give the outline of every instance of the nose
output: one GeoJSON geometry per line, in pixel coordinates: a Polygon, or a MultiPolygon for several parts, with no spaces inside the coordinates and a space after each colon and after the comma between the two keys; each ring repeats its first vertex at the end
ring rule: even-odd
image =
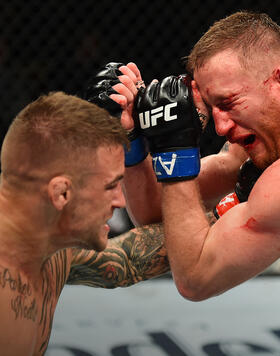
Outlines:
{"type": "Polygon", "coordinates": [[[121,184],[118,184],[118,186],[115,192],[113,199],[112,205],[117,208],[124,208],[126,205],[126,203],[122,188],[121,184]]]}
{"type": "Polygon", "coordinates": [[[212,114],[215,124],[216,133],[220,136],[227,136],[228,133],[235,125],[234,121],[230,118],[230,114],[227,112],[214,107],[212,110],[212,114]]]}

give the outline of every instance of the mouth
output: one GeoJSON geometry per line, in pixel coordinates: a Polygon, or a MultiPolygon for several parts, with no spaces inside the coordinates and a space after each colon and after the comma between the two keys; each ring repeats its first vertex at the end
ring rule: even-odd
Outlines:
{"type": "Polygon", "coordinates": [[[232,140],[229,141],[232,143],[236,143],[245,148],[251,145],[255,142],[256,138],[257,137],[253,134],[250,134],[248,135],[238,139],[232,140]]]}
{"type": "Polygon", "coordinates": [[[243,140],[243,144],[245,147],[254,143],[255,142],[256,136],[252,134],[248,136],[243,140]]]}
{"type": "Polygon", "coordinates": [[[110,217],[105,221],[104,226],[106,226],[106,228],[110,229],[111,222],[112,216],[110,217]]]}
{"type": "Polygon", "coordinates": [[[110,225],[108,223],[104,223],[101,228],[105,233],[106,231],[106,234],[110,232],[108,231],[112,230],[110,229],[110,225]]]}

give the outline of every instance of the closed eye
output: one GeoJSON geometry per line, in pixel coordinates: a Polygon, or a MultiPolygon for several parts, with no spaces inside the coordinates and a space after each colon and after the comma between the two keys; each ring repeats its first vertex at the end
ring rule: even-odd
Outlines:
{"type": "Polygon", "coordinates": [[[223,111],[227,111],[232,110],[232,109],[234,106],[234,104],[232,103],[225,103],[217,105],[218,108],[223,111]]]}
{"type": "Polygon", "coordinates": [[[115,184],[110,184],[105,187],[105,190],[112,190],[116,188],[118,184],[119,183],[113,183],[115,184]]]}
{"type": "Polygon", "coordinates": [[[111,190],[117,188],[117,187],[120,183],[123,178],[123,175],[118,175],[115,179],[105,185],[105,190],[111,190]]]}

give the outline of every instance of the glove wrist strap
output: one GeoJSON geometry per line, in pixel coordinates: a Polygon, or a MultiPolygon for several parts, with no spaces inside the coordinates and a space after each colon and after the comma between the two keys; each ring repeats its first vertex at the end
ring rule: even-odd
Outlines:
{"type": "Polygon", "coordinates": [[[144,160],[147,156],[148,155],[148,151],[144,140],[142,136],[139,136],[135,138],[130,142],[130,149],[125,148],[125,165],[126,167],[130,167],[138,164],[144,160]]]}
{"type": "Polygon", "coordinates": [[[199,148],[188,148],[186,149],[180,149],[167,152],[153,153],[153,167],[158,181],[162,182],[165,181],[175,181],[192,179],[196,177],[199,173],[200,169],[200,157],[199,148]]]}
{"type": "Polygon", "coordinates": [[[217,219],[221,217],[223,215],[229,210],[236,205],[238,205],[240,202],[235,192],[232,192],[224,197],[216,206],[213,210],[214,215],[217,219]]]}

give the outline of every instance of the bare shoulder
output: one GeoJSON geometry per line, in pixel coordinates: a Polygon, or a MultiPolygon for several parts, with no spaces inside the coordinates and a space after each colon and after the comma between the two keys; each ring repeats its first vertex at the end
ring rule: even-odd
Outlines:
{"type": "Polygon", "coordinates": [[[263,197],[265,199],[269,197],[274,198],[272,197],[278,198],[278,194],[280,197],[280,192],[277,188],[279,184],[280,174],[280,159],[276,161],[273,164],[266,168],[258,180],[254,187],[252,191],[252,196],[253,196],[261,194],[266,193],[263,197]]]}
{"type": "Polygon", "coordinates": [[[56,280],[57,283],[59,283],[59,287],[60,291],[63,287],[67,279],[71,266],[73,255],[72,256],[73,251],[70,247],[66,249],[60,250],[58,251],[48,259],[45,265],[44,269],[46,274],[53,276],[56,280]]]}
{"type": "Polygon", "coordinates": [[[276,228],[277,232],[280,232],[280,221],[279,217],[280,207],[280,190],[278,189],[280,180],[280,160],[277,160],[270,166],[265,170],[256,183],[249,197],[248,202],[251,210],[265,228],[272,229],[276,228]]]}

